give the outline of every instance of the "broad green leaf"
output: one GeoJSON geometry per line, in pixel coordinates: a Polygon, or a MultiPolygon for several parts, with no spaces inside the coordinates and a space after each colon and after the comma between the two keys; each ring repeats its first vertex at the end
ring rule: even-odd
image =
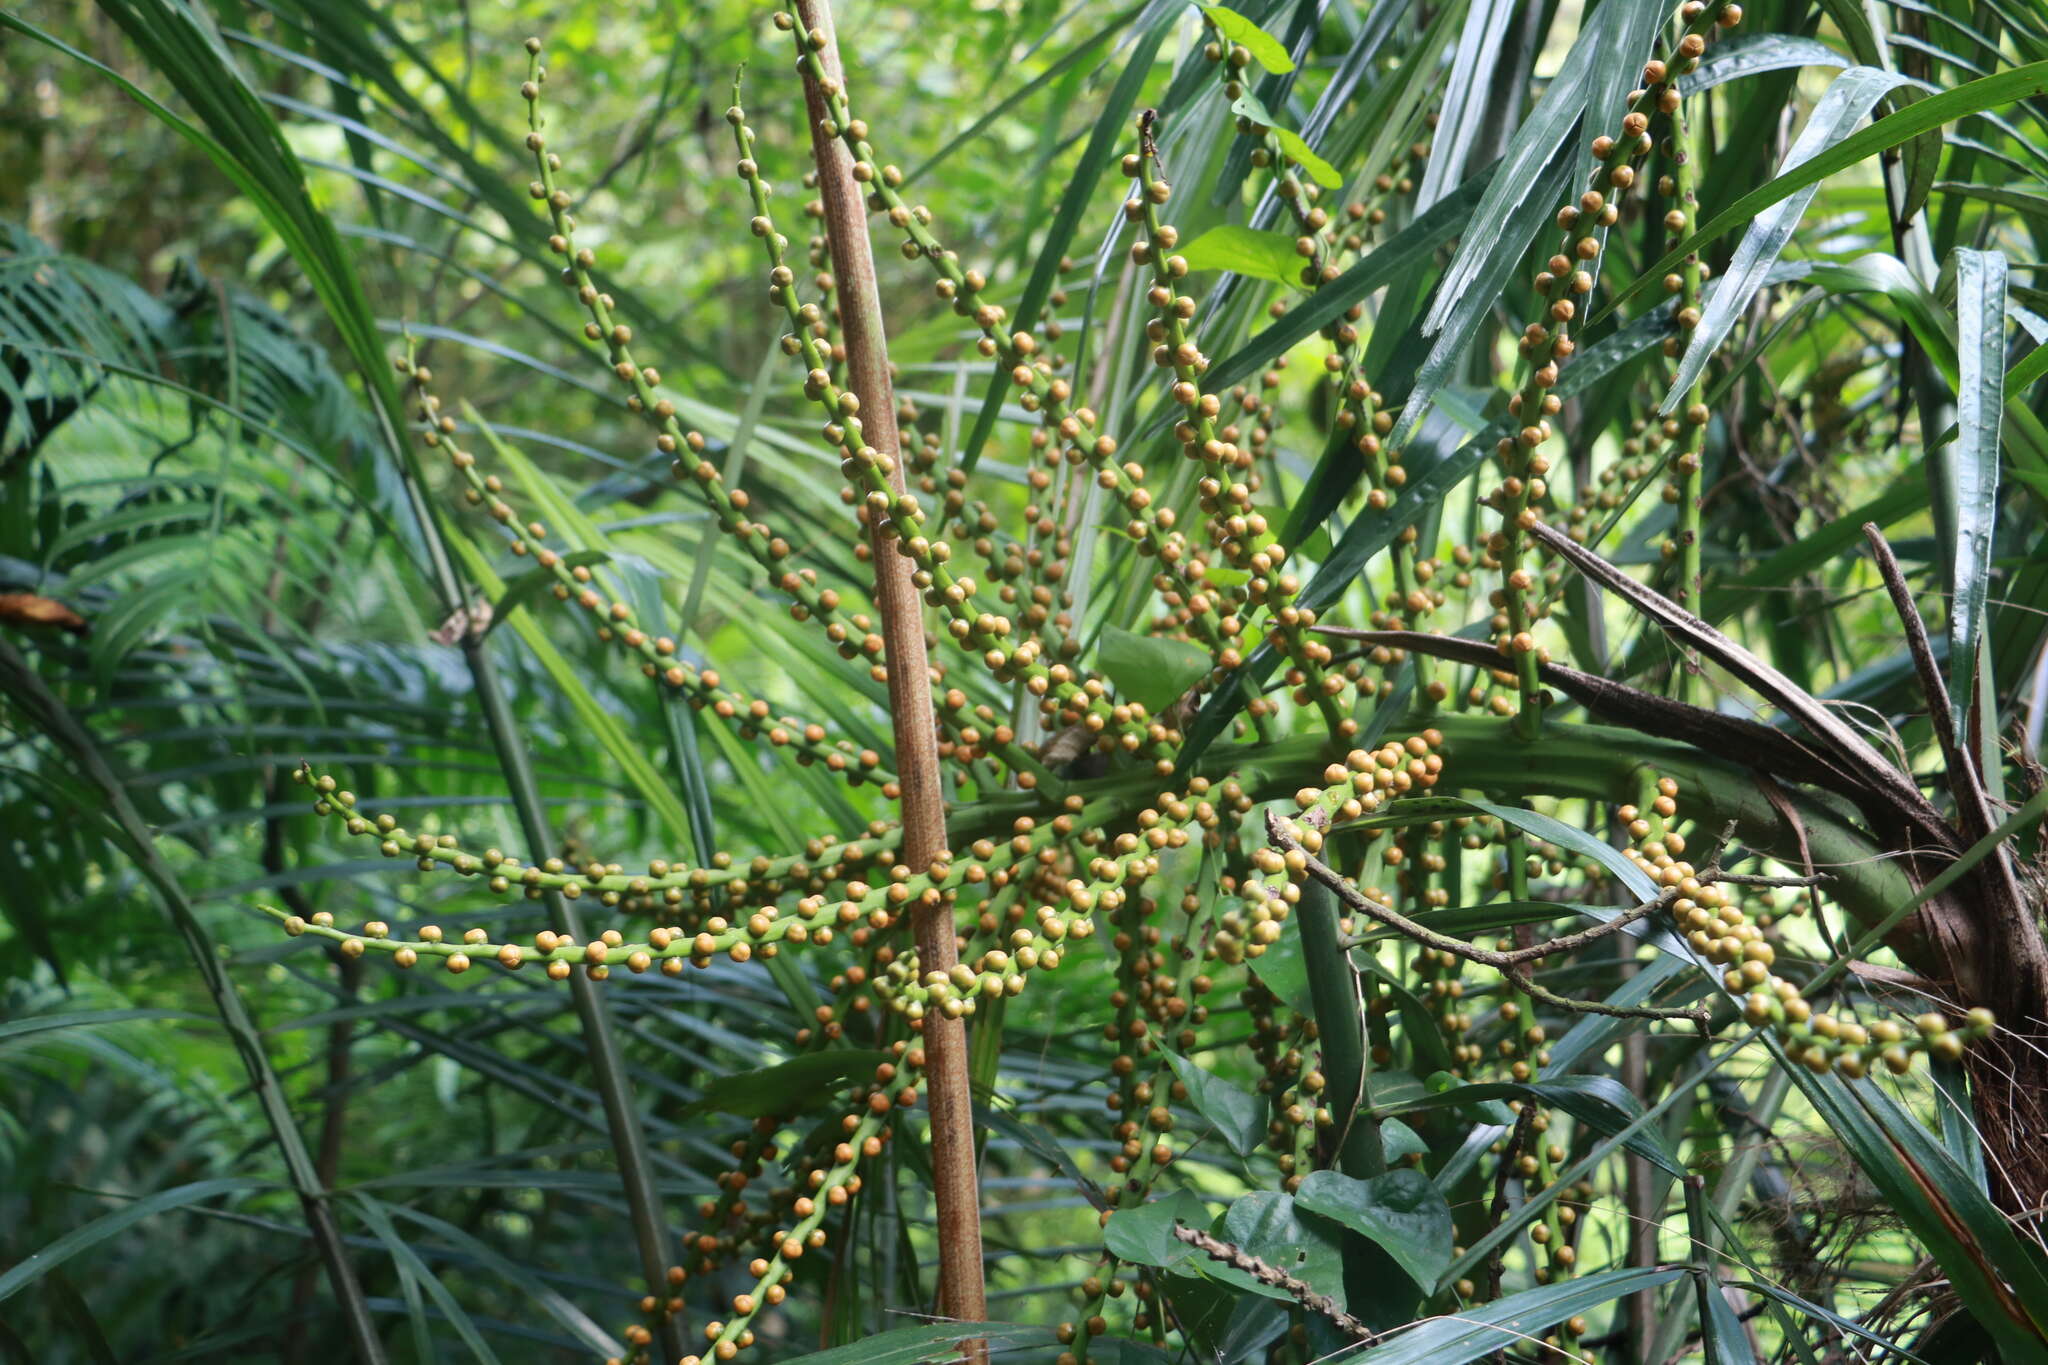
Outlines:
{"type": "Polygon", "coordinates": [[[1387,1118],[1379,1124],[1384,1159],[1390,1167],[1411,1155],[1427,1155],[1431,1149],[1428,1143],[1407,1124],[1396,1118],[1387,1118]]]}
{"type": "Polygon", "coordinates": [[[1404,1166],[1363,1181],[1327,1169],[1309,1173],[1294,1196],[1299,1207],[1331,1219],[1359,1233],[1387,1251],[1411,1277],[1423,1294],[1431,1291],[1451,1261],[1451,1249],[1455,1239],[1451,1211],[1443,1196],[1422,1172],[1404,1166]]]}
{"type": "Polygon", "coordinates": [[[1504,73],[1500,61],[1503,42],[1521,7],[1512,0],[1477,0],[1468,6],[1438,100],[1440,114],[1432,133],[1415,200],[1417,210],[1426,209],[1447,194],[1467,173],[1467,157],[1482,128],[1499,110],[1504,73]]]}
{"type": "Polygon", "coordinates": [[[1231,1150],[1241,1157],[1248,1157],[1264,1138],[1267,1126],[1265,1103],[1258,1097],[1214,1075],[1185,1057],[1168,1051],[1167,1058],[1176,1075],[1188,1090],[1189,1102],[1214,1128],[1231,1150]]]}
{"type": "MultiPolygon", "coordinates": [[[[2006,264],[2003,254],[1958,248],[1955,253],[1958,339],[1957,442],[1940,456],[1953,518],[1954,543],[1950,550],[1951,603],[1948,618],[1950,691],[1958,749],[1967,753],[1977,685],[1977,671],[1992,568],[1994,535],[1999,515],[1998,499],[2004,389],[2006,264]]],[[[1996,741],[1987,733],[1992,764],[1999,762],[1996,741]]]]}
{"type": "Polygon", "coordinates": [[[1662,891],[1638,865],[1626,858],[1617,848],[1577,828],[1542,813],[1473,799],[1470,804],[1540,839],[1597,861],[1607,868],[1641,901],[1653,900],[1662,891]]]}
{"type": "Polygon", "coordinates": [[[1238,225],[1225,224],[1213,227],[1179,249],[1192,271],[1226,271],[1283,284],[1298,285],[1304,260],[1295,249],[1296,238],[1282,232],[1256,230],[1238,225]]]}
{"type": "MultiPolygon", "coordinates": [[[[1669,1007],[1689,1005],[1707,993],[1721,989],[1708,973],[1697,970],[1701,963],[1696,954],[1660,931],[1651,940],[1662,938],[1683,949],[1683,953],[1672,951],[1642,966],[1606,996],[1605,1003],[1625,1007],[1649,1003],[1669,1007]]],[[[1579,1017],[1550,1048],[1551,1060],[1545,1071],[1555,1077],[1571,1071],[1585,1060],[1598,1058],[1617,1039],[1637,1022],[1592,1013],[1579,1017]]]]}
{"type": "Polygon", "coordinates": [[[1432,407],[1432,397],[1451,379],[1532,243],[1552,225],[1554,210],[1583,160],[1582,145],[1620,119],[1613,111],[1642,61],[1658,25],[1668,17],[1668,7],[1650,0],[1611,0],[1592,12],[1538,103],[1512,136],[1437,288],[1423,322],[1421,334],[1434,339],[1387,443],[1396,449],[1405,448],[1432,407]],[[1579,134],[1581,124],[1600,124],[1579,134]]]}
{"type": "MultiPolygon", "coordinates": [[[[1439,1108],[1484,1107],[1509,1099],[1532,1100],[1563,1111],[1604,1133],[1613,1134],[1628,1130],[1643,1114],[1642,1104],[1613,1077],[1601,1075],[1569,1076],[1534,1082],[1503,1081],[1465,1084],[1446,1074],[1442,1087],[1430,1094],[1389,1104],[1374,1095],[1374,1109],[1392,1113],[1420,1112],[1439,1108]]],[[[1637,1127],[1626,1141],[1629,1147],[1673,1175],[1684,1175],[1684,1166],[1655,1127],[1637,1127]]],[[[1511,1121],[1513,1115],[1505,1110],[1485,1109],[1491,1122],[1511,1121]]]]}
{"type": "Polygon", "coordinates": [[[1302,136],[1276,120],[1253,93],[1247,91],[1231,104],[1232,111],[1271,131],[1287,157],[1299,164],[1316,183],[1327,189],[1337,189],[1344,183],[1341,174],[1311,148],[1302,136]]]}
{"type": "MultiPolygon", "coordinates": [[[[1759,214],[1752,222],[1706,304],[1660,409],[1666,415],[1676,410],[1704,371],[1707,362],[1746,311],[1787,245],[1819,187],[1816,181],[1759,214]]],[[[1896,73],[1858,66],[1846,70],[1832,82],[1779,165],[1781,176],[1842,141],[1882,98],[1907,80],[1896,73]]]]}
{"type": "MultiPolygon", "coordinates": [[[[1257,139],[1232,135],[1228,123],[1219,121],[1203,134],[1204,141],[1221,134],[1225,151],[1222,165],[1214,175],[1207,202],[1218,207],[1238,201],[1252,169],[1257,139]]],[[[1307,51],[1320,25],[1320,14],[1313,5],[1294,0],[1247,0],[1248,6],[1257,6],[1257,18],[1285,23],[1279,38],[1279,46],[1290,54],[1297,50],[1307,51]]],[[[1241,82],[1256,92],[1257,99],[1268,108],[1287,108],[1300,72],[1290,70],[1263,74],[1241,82]]],[[[1270,195],[1261,195],[1254,226],[1267,227],[1277,220],[1279,207],[1270,195]]],[[[1227,306],[1233,292],[1226,286],[1211,303],[1227,306]]]]}
{"type": "Polygon", "coordinates": [[[1251,960],[1251,969],[1274,995],[1303,1017],[1312,1017],[1313,1009],[1302,940],[1297,928],[1287,928],[1256,958],[1251,960]]]}
{"type": "Polygon", "coordinates": [[[1140,635],[1112,626],[1104,629],[1098,641],[1098,664],[1123,698],[1140,703],[1155,715],[1166,710],[1209,672],[1214,663],[1207,651],[1189,642],[1140,635]]]}
{"type": "Polygon", "coordinates": [[[1844,67],[1850,64],[1849,59],[1817,38],[1775,33],[1739,33],[1714,41],[1694,70],[1679,77],[1678,85],[1682,96],[1688,97],[1740,78],[1770,71],[1806,66],[1844,67]]]}
{"type": "Polygon", "coordinates": [[[1491,1303],[1469,1306],[1452,1315],[1425,1319],[1382,1344],[1357,1348],[1330,1359],[1332,1365],[1464,1365],[1502,1348],[1515,1349],[1547,1331],[1559,1321],[1635,1293],[1657,1289],[1691,1272],[1681,1266],[1656,1269],[1627,1269],[1592,1274],[1511,1295],[1491,1303]]]}
{"type": "Polygon", "coordinates": [[[1173,1229],[1177,1222],[1206,1232],[1212,1220],[1206,1205],[1190,1191],[1180,1190],[1134,1209],[1115,1212],[1104,1227],[1103,1244],[1117,1258],[1134,1264],[1169,1267],[1202,1253],[1174,1235],[1173,1229]]]}
{"type": "Polygon", "coordinates": [[[788,1061],[760,1069],[720,1077],[707,1084],[701,1097],[685,1109],[685,1115],[717,1112],[752,1118],[801,1114],[834,1103],[840,1091],[857,1082],[871,1079],[876,1067],[891,1059],[888,1053],[877,1051],[832,1050],[803,1054],[788,1061]]]}
{"type": "Polygon", "coordinates": [[[1203,383],[1218,392],[1255,377],[1274,360],[1343,315],[1351,307],[1408,273],[1426,269],[1438,249],[1464,231],[1488,180],[1485,171],[1469,177],[1455,191],[1361,257],[1359,261],[1230,354],[1215,363],[1203,383]]]}
{"type": "Polygon", "coordinates": [[[1493,816],[1542,841],[1551,843],[1605,866],[1641,901],[1653,900],[1662,892],[1655,882],[1616,848],[1580,829],[1540,812],[1471,798],[1429,796],[1397,800],[1376,814],[1351,823],[1361,828],[1395,827],[1444,819],[1465,811],[1476,811],[1493,816]]]}
{"type": "Polygon", "coordinates": [[[1771,206],[1861,160],[1899,146],[1917,136],[1964,117],[2048,93],[2048,60],[2000,71],[1911,104],[1880,119],[1867,128],[1738,199],[1644,270],[1633,282],[1613,295],[1592,321],[1612,311],[1681,263],[1688,253],[1699,250],[1732,227],[1750,222],[1771,206]]]}
{"type": "MultiPolygon", "coordinates": [[[[1258,1259],[1304,1282],[1342,1307],[1346,1303],[1341,1246],[1336,1225],[1308,1212],[1290,1196],[1272,1191],[1257,1191],[1234,1200],[1225,1216],[1219,1237],[1258,1259]]],[[[1210,1260],[1203,1266],[1204,1273],[1268,1297],[1292,1300],[1291,1295],[1231,1267],[1210,1260]]]]}
{"type": "Polygon", "coordinates": [[[1315,151],[1300,134],[1286,128],[1277,126],[1272,130],[1287,156],[1303,167],[1316,183],[1326,189],[1338,189],[1344,182],[1340,173],[1315,151]]]}
{"type": "Polygon", "coordinates": [[[1431,1092],[1428,1085],[1413,1073],[1385,1068],[1374,1068],[1367,1077],[1367,1100],[1376,1111],[1390,1112],[1414,1106],[1427,1099],[1431,1092]]]}
{"type": "Polygon", "coordinates": [[[1748,1331],[1722,1291],[1719,1279],[1704,1272],[1697,1272],[1703,1280],[1701,1295],[1705,1304],[1703,1335],[1709,1365],[1755,1365],[1756,1357],[1751,1345],[1748,1331]]]}
{"type": "Polygon", "coordinates": [[[1223,5],[1202,5],[1202,12],[1224,38],[1245,47],[1257,63],[1270,73],[1279,74],[1293,71],[1296,67],[1285,47],[1251,20],[1223,5]]]}

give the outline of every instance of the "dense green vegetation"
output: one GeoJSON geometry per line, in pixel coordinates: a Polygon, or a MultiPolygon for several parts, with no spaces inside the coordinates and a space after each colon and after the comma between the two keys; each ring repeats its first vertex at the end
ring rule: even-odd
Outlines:
{"type": "Polygon", "coordinates": [[[2048,1362],[2048,957],[2042,931],[2048,630],[2048,16],[2031,0],[1182,3],[422,5],[379,0],[24,0],[0,16],[0,783],[0,1358],[12,1361],[405,1360],[1260,1362],[2048,1362]]]}

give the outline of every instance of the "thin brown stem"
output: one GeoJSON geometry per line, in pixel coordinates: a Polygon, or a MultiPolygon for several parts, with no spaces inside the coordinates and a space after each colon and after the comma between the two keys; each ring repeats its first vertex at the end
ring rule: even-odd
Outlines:
{"type": "MultiPolygon", "coordinates": [[[[1956,805],[1964,837],[1973,841],[1983,838],[1996,823],[1974,757],[1957,741],[1952,703],[1933,654],[1926,629],[1903,573],[1882,531],[1872,522],[1862,528],[1904,631],[1921,690],[1928,704],[1931,726],[1943,753],[1947,784],[1956,805]]],[[[1993,854],[1993,872],[1999,874],[2015,904],[2024,901],[2002,854],[1993,854]]]]}
{"type": "Polygon", "coordinates": [[[1535,983],[1526,964],[1516,964],[1503,969],[1503,974],[1517,987],[1533,999],[1572,1013],[1592,1014],[1612,1018],[1681,1021],[1691,1022],[1703,1029],[1708,1028],[1712,1013],[1707,1007],[1673,1008],[1646,1006],[1619,1006],[1596,1000],[1579,1000],[1557,994],[1535,983]]]}
{"type": "Polygon", "coordinates": [[[1362,1342],[1372,1342],[1377,1336],[1372,1330],[1305,1282],[1245,1251],[1202,1230],[1177,1225],[1171,1230],[1177,1239],[1202,1251],[1211,1258],[1233,1267],[1288,1295],[1305,1308],[1324,1317],[1340,1330],[1362,1342]]]}
{"type": "MultiPolygon", "coordinates": [[[[906,495],[884,323],[870,244],[865,196],[834,122],[828,82],[844,82],[829,0],[799,0],[797,12],[819,59],[802,67],[827,238],[837,282],[850,388],[859,400],[864,441],[887,458],[890,482],[900,497],[906,495]]],[[[869,523],[900,784],[904,861],[915,871],[924,871],[948,857],[943,791],[921,606],[910,561],[885,518],[874,515],[869,523]]],[[[939,1232],[940,1312],[959,1321],[983,1321],[986,1307],[966,1026],[963,1018],[933,1008],[923,1018],[934,1191],[939,1232]]],[[[910,916],[923,972],[950,972],[959,960],[951,902],[934,889],[915,903],[910,916]]],[[[969,1343],[970,1357],[984,1355],[982,1343],[969,1343]]]]}
{"type": "MultiPolygon", "coordinates": [[[[1495,1171],[1494,1187],[1488,1214],[1489,1231],[1499,1226],[1507,1208],[1507,1187],[1518,1157],[1528,1142],[1537,1110],[1537,1105],[1525,1103],[1520,1110],[1495,1171]]],[[[1489,1300],[1501,1298],[1505,1242],[1498,1244],[1487,1262],[1489,1300]]]]}
{"type": "Polygon", "coordinates": [[[1807,875],[1779,876],[1773,875],[1735,873],[1722,871],[1716,873],[1711,877],[1701,877],[1700,881],[1767,887],[1810,887],[1824,884],[1834,880],[1831,874],[1818,873],[1807,875]]]}
{"type": "Polygon", "coordinates": [[[1538,958],[1577,950],[1667,906],[1678,897],[1674,888],[1612,920],[1584,931],[1508,951],[1488,950],[1454,936],[1442,934],[1364,896],[1348,880],[1310,853],[1280,816],[1269,813],[1267,829],[1278,846],[1303,858],[1306,874],[1334,892],[1352,911],[1380,921],[1414,942],[1499,971],[1531,997],[1566,1011],[1624,1018],[1682,1020],[1705,1026],[1710,1014],[1706,1007],[1674,1008],[1618,1006],[1560,996],[1532,982],[1529,964],[1538,958]]]}
{"type": "MultiPolygon", "coordinates": [[[[1951,770],[1968,771],[1955,740],[1951,700],[1940,676],[1924,622],[1914,602],[1910,587],[1886,539],[1876,523],[1866,523],[1861,529],[1872,550],[1872,555],[1906,636],[1908,648],[1936,736],[1951,770]]],[[[1983,837],[1980,829],[1970,837],[1983,837]]]]}
{"type": "Polygon", "coordinates": [[[1423,946],[1449,952],[1465,960],[1501,971],[1551,955],[1576,951],[1669,905],[1677,897],[1674,889],[1587,930],[1510,950],[1487,950],[1466,940],[1437,932],[1390,909],[1367,900],[1325,864],[1307,852],[1300,843],[1275,817],[1269,817],[1269,828],[1277,843],[1287,850],[1300,852],[1307,862],[1308,874],[1335,891],[1352,909],[1382,921],[1423,946]]]}

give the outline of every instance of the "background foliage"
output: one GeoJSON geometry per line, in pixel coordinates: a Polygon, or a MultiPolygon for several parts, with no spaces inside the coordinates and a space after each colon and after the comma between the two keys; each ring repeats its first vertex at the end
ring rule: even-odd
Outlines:
{"type": "MultiPolygon", "coordinates": [[[[846,666],[700,507],[624,406],[557,283],[523,131],[525,36],[544,35],[553,81],[550,141],[574,172],[580,238],[595,249],[667,392],[802,560],[851,594],[870,570],[854,558],[837,458],[820,444],[763,293],[724,114],[742,64],[757,159],[786,188],[809,164],[787,44],[757,5],[25,0],[0,16],[0,590],[60,602],[87,628],[0,620],[11,659],[0,713],[0,1351],[20,1360],[338,1359],[350,1311],[327,1286],[322,1251],[355,1267],[368,1329],[395,1359],[584,1359],[619,1354],[653,1208],[679,1238],[750,1126],[738,1080],[801,1051],[792,1001],[831,967],[724,963],[571,991],[537,976],[397,972],[281,936],[257,903],[354,922],[479,924],[508,939],[543,922],[454,878],[410,875],[314,817],[286,778],[301,761],[345,773],[364,804],[471,846],[529,847],[542,811],[546,852],[742,860],[865,829],[894,813],[875,784],[851,786],[647,689],[543,594],[500,591],[522,568],[480,519],[424,515],[460,482],[417,456],[389,359],[409,337],[449,394],[517,449],[496,470],[581,543],[642,616],[684,622],[683,653],[854,747],[889,754],[883,687],[846,666]],[[497,605],[489,634],[449,644],[451,583],[497,605]],[[293,1190],[330,1188],[324,1241],[293,1190]]],[[[1685,230],[1725,299],[1700,324],[1726,339],[1703,371],[1703,588],[1692,603],[1949,802],[1944,747],[1858,526],[1887,533],[1933,623],[1935,648],[1997,824],[2033,794],[2048,713],[2048,20],[2030,3],[1762,1],[1694,87],[1698,208],[1689,229],[1630,217],[1617,232],[1578,364],[1564,368],[1559,502],[1584,489],[1602,555],[1670,590],[1656,406],[1672,386],[1658,285],[1685,230]]],[[[1388,551],[1404,525],[1440,549],[1483,543],[1485,465],[1550,224],[1668,17],[1662,6],[1403,2],[1247,4],[1300,64],[1291,76],[1252,69],[1273,120],[1387,215],[1338,285],[1299,289],[1282,209],[1204,58],[1198,12],[1174,3],[847,6],[838,14],[861,112],[993,298],[1034,323],[1047,307],[1105,428],[1191,506],[1145,357],[1143,285],[1126,266],[1117,161],[1135,145],[1131,119],[1147,106],[1175,184],[1172,217],[1197,264],[1207,383],[1263,385],[1274,404],[1257,505],[1297,550],[1324,621],[1358,627],[1386,608],[1388,551]],[[1361,303],[1364,368],[1397,411],[1409,485],[1385,512],[1340,431],[1316,332],[1361,303]]],[[[1582,1347],[1601,1359],[2045,1359],[2038,1177],[1986,1171],[1984,1075],[1951,1064],[1860,1087],[1802,1075],[1736,1026],[1711,1045],[1681,1030],[1608,1024],[1574,1044],[1593,1078],[1633,1091],[1621,1122],[1556,1105],[1596,1188],[1578,1241],[1603,1273],[1551,1284],[1546,1327],[1583,1314],[1582,1347]]],[[[1049,1359],[1102,1246],[1092,1192],[1120,1149],[1101,1108],[1114,1042],[1100,1004],[1120,980],[1114,954],[1073,954],[979,1042],[993,1344],[1049,1359]]],[[[925,264],[883,254],[898,387],[945,463],[972,468],[989,533],[1023,524],[1035,424],[934,296],[925,264]]],[[[757,1350],[776,1359],[907,1327],[929,1311],[935,1258],[922,1148],[898,1141],[757,1350]]],[[[1517,750],[1465,715],[1472,788],[1537,802],[1601,841],[1641,764],[1720,818],[1772,819],[1742,754],[1581,718],[1517,750]]],[[[1147,574],[1104,503],[1075,522],[1070,634],[1127,696],[1172,659],[1147,574]]],[[[1557,570],[1559,660],[1708,708],[1747,715],[1757,704],[1741,669],[1701,667],[1625,608],[1557,570]]],[[[1832,837],[1857,886],[1785,931],[1786,951],[1818,970],[1914,890],[1880,830],[1843,801],[1801,796],[1815,839],[1832,837]]],[[[1417,1105],[1418,1164],[1454,1197],[1459,1267],[1376,1327],[1446,1309],[1473,1276],[1489,1188],[1474,1176],[1503,1112],[1417,1105]]],[[[1336,1351],[1315,1317],[1217,1277],[1182,1303],[1214,1310],[1177,1337],[1207,1360],[1336,1351]]],[[[1261,1245],[1315,1240],[1298,1228],[1249,1232],[1247,1192],[1279,1187],[1226,1141],[1230,1101],[1193,1102],[1179,1169],[1261,1245]]],[[[1836,973],[1839,1005],[1868,1017],[1983,1003],[1873,943],[1886,975],[1836,973]]],[[[1202,1070],[1246,1095],[1268,1083],[1241,968],[1208,1003],[1202,1070]]],[[[1275,691],[1264,797],[1318,782],[1316,709],[1275,691]]],[[[1231,710],[1264,684],[1261,663],[1229,676],[1184,723],[1188,754],[1263,741],[1231,710]]],[[[1367,1358],[1467,1360],[1533,1344],[1438,1321],[1367,1358]]],[[[1415,665],[1366,657],[1353,715],[1398,739],[1415,665]]],[[[1675,974],[1624,954],[1574,965],[1553,984],[1597,998],[1675,974]]],[[[2038,801],[2002,828],[2038,934],[2038,801]]],[[[1469,932],[1507,933],[1499,906],[1523,898],[1471,867],[1466,891],[1494,907],[1469,932]]],[[[1035,709],[991,683],[975,699],[1041,742],[1035,709]]],[[[1539,1293],[1538,1255],[1518,1240],[1504,1291],[1539,1293]]],[[[1392,1079],[1439,1070],[1404,1034],[1392,1079]]],[[[1561,856],[1543,878],[1585,886],[1584,860],[1561,856]]]]}

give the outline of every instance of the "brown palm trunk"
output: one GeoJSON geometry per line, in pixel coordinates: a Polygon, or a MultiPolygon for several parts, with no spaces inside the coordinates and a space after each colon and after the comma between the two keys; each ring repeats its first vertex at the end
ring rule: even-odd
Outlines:
{"type": "MultiPolygon", "coordinates": [[[[805,66],[805,84],[821,198],[838,294],[851,390],[858,397],[864,442],[893,460],[890,481],[900,495],[905,489],[881,306],[873,267],[864,194],[853,176],[851,154],[827,128],[829,99],[805,66]]],[[[898,548],[892,532],[878,518],[871,528],[877,603],[882,621],[901,800],[904,863],[921,872],[947,855],[944,805],[922,611],[910,561],[898,548]]],[[[934,1187],[939,1235],[940,1313],[964,1321],[984,1321],[986,1309],[966,1026],[935,1008],[923,1020],[934,1187]]],[[[934,891],[912,909],[913,931],[923,971],[949,971],[958,961],[951,904],[934,891]]],[[[819,58],[828,79],[844,81],[828,0],[798,0],[799,19],[806,32],[823,35],[819,58]]]]}

